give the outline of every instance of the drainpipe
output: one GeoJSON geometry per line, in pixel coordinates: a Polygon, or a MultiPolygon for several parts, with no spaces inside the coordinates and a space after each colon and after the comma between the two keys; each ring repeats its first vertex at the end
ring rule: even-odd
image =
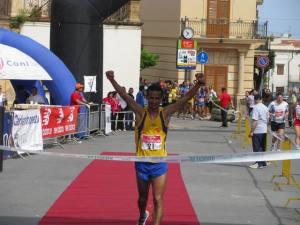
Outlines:
{"type": "Polygon", "coordinates": [[[290,85],[290,64],[294,57],[294,51],[292,51],[292,57],[289,59],[288,64],[288,90],[286,91],[289,91],[290,85]]]}

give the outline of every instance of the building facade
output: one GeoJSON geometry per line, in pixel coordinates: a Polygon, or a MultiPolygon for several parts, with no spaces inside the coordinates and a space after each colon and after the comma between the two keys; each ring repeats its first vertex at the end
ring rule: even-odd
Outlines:
{"type": "Polygon", "coordinates": [[[253,81],[255,49],[265,43],[266,31],[266,24],[259,25],[257,21],[257,5],[262,4],[263,0],[166,0],[162,1],[156,0],[141,0],[141,19],[143,23],[142,44],[144,48],[160,56],[159,62],[157,66],[142,71],[142,77],[153,81],[161,79],[166,79],[182,81],[188,79],[193,80],[195,73],[204,70],[207,84],[213,86],[216,91],[220,93],[222,87],[227,87],[230,94],[237,96],[236,101],[244,95],[245,90],[253,89],[253,81]],[[198,51],[204,50],[208,53],[209,57],[208,63],[202,67],[199,63],[195,71],[176,70],[176,44],[184,27],[191,27],[194,31],[194,38],[198,43],[198,51]]]}
{"type": "MultiPolygon", "coordinates": [[[[103,49],[103,71],[110,70],[116,70],[116,79],[128,90],[129,87],[133,87],[136,94],[139,89],[140,67],[141,41],[141,25],[139,7],[141,1],[131,0],[112,15],[105,20],[103,26],[103,40],[104,44],[103,49]]],[[[24,12],[30,15],[35,8],[40,8],[40,12],[37,17],[28,19],[25,23],[22,23],[16,31],[35,40],[49,49],[50,47],[50,24],[51,0],[0,0],[0,27],[4,27],[9,28],[11,24],[11,18],[20,15],[24,12]]],[[[0,85],[4,86],[7,94],[12,100],[14,97],[14,90],[9,81],[0,81],[0,85]]],[[[113,88],[108,80],[104,77],[103,82],[102,95],[105,97],[109,91],[113,91],[113,88]]]]}
{"type": "Polygon", "coordinates": [[[286,37],[279,38],[275,38],[271,43],[271,48],[275,53],[275,66],[273,70],[271,70],[269,75],[270,77],[268,85],[270,89],[274,92],[278,92],[287,93],[289,89],[295,87],[300,91],[300,39],[293,39],[287,35],[283,35],[286,37]]]}

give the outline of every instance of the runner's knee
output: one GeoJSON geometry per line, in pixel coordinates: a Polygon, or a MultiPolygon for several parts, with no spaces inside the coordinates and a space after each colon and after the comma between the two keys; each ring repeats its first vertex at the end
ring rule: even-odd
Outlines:
{"type": "Polygon", "coordinates": [[[163,201],[163,196],[161,195],[155,195],[153,198],[154,205],[157,205],[155,206],[160,205],[161,205],[163,201]]]}

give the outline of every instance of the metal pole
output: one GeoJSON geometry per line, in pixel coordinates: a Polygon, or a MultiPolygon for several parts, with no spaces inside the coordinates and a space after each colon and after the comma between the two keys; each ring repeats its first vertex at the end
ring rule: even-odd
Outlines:
{"type": "MultiPolygon", "coordinates": [[[[0,107],[0,145],[3,145],[3,139],[4,123],[4,107],[0,107]]],[[[4,151],[0,149],[0,172],[4,171],[3,170],[3,157],[4,151]]]]}
{"type": "Polygon", "coordinates": [[[264,71],[264,67],[262,67],[261,81],[260,86],[260,96],[262,97],[263,83],[264,71]]]}

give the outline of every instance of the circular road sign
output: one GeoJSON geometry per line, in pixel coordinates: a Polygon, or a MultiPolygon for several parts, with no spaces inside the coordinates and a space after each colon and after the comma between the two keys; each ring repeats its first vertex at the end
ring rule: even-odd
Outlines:
{"type": "Polygon", "coordinates": [[[208,61],[208,53],[203,51],[202,51],[198,53],[197,58],[197,62],[201,64],[206,64],[208,61]]]}
{"type": "Polygon", "coordinates": [[[258,56],[256,61],[256,65],[259,67],[264,68],[268,66],[270,62],[269,57],[267,56],[258,56]]]}

